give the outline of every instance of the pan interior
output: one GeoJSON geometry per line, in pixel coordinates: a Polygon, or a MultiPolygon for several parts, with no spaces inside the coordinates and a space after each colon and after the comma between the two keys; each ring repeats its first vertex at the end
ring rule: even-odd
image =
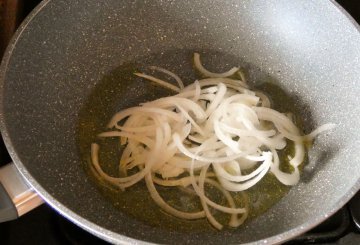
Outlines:
{"type": "MultiPolygon", "coordinates": [[[[103,3],[94,0],[86,1],[50,1],[34,16],[21,33],[2,67],[2,131],[15,163],[32,184],[56,209],[79,223],[78,217],[82,218],[82,227],[112,242],[126,241],[127,237],[153,242],[190,243],[202,241],[216,244],[221,242],[236,243],[256,241],[278,235],[273,241],[280,241],[300,232],[318,222],[345,202],[359,187],[360,160],[359,156],[360,146],[359,119],[360,36],[358,31],[350,22],[332,3],[323,1],[265,1],[203,1],[125,1],[110,0],[103,3]],[[305,131],[330,121],[339,125],[334,132],[320,136],[309,155],[309,165],[305,169],[301,183],[295,187],[269,211],[236,230],[196,232],[187,233],[150,225],[126,214],[118,209],[102,195],[84,171],[78,141],[79,117],[89,99],[99,87],[106,76],[110,76],[119,67],[134,64],[163,66],[190,80],[189,61],[194,51],[202,52],[209,68],[220,71],[238,64],[244,66],[254,84],[272,81],[296,102],[296,107],[304,122],[305,131]],[[318,16],[318,9],[327,14],[318,16]]],[[[116,95],[116,105],[103,113],[96,123],[100,124],[107,121],[112,114],[123,106],[133,105],[143,98],[157,97],[150,85],[136,80],[132,80],[131,86],[125,83],[118,86],[127,89],[129,93],[116,95]]],[[[98,102],[106,105],[108,96],[98,102]]]]}

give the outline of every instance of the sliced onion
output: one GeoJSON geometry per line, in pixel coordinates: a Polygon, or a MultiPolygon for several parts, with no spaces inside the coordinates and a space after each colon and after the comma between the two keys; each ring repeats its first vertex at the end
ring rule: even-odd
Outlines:
{"type": "Polygon", "coordinates": [[[143,103],[139,106],[126,109],[115,114],[107,126],[112,130],[98,134],[101,138],[113,137],[119,138],[119,145],[125,147],[118,163],[119,168],[118,175],[106,173],[102,168],[99,158],[99,145],[95,143],[91,146],[92,169],[97,178],[123,190],[144,179],[153,201],[167,213],[183,219],[196,219],[206,217],[215,228],[222,229],[224,224],[220,223],[211,212],[212,208],[230,215],[229,226],[234,227],[241,225],[248,216],[249,204],[245,191],[257,184],[269,171],[284,185],[296,185],[300,178],[299,165],[304,161],[305,155],[304,142],[311,141],[320,133],[334,128],[335,124],[324,124],[307,135],[302,135],[290,116],[270,108],[270,100],[263,92],[250,90],[243,74],[237,67],[223,73],[213,73],[206,70],[201,64],[199,54],[194,54],[195,67],[208,78],[199,80],[185,87],[182,80],[175,74],[161,67],[149,67],[166,74],[176,80],[179,87],[157,78],[141,73],[134,74],[179,93],[174,95],[143,103]],[[156,189],[155,184],[168,187],[192,188],[202,206],[202,210],[195,212],[185,212],[174,208],[163,199],[156,189]],[[290,174],[280,170],[280,162],[278,153],[286,147],[289,140],[294,142],[294,156],[289,156],[289,164],[294,168],[290,174]],[[226,199],[228,206],[221,205],[211,200],[205,189],[205,184],[211,185],[222,193],[226,199]],[[241,207],[237,206],[230,192],[240,192],[244,203],[241,207]],[[240,76],[241,80],[228,78],[236,73],[240,76]],[[245,169],[247,174],[243,175],[245,169]]]}
{"type": "Polygon", "coordinates": [[[162,80],[149,75],[147,75],[143,73],[134,73],[135,76],[141,77],[154,82],[158,84],[159,85],[174,91],[175,92],[179,92],[180,90],[179,88],[169,83],[162,80]]]}
{"type": "Polygon", "coordinates": [[[215,73],[211,72],[204,68],[200,60],[200,56],[198,53],[194,53],[194,64],[197,70],[203,74],[204,76],[209,77],[217,77],[215,78],[224,77],[228,77],[234,75],[239,69],[238,67],[234,67],[229,70],[229,71],[222,73],[215,73]]]}
{"type": "Polygon", "coordinates": [[[151,66],[148,68],[162,72],[170,76],[175,79],[179,86],[179,89],[183,89],[184,87],[184,83],[182,81],[179,76],[178,76],[174,73],[166,69],[159,67],[155,66],[151,66]]]}

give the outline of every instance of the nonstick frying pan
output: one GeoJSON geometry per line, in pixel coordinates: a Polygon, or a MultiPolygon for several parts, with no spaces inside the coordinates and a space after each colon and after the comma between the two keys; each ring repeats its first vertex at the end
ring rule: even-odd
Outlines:
{"type": "MultiPolygon", "coordinates": [[[[360,187],[360,81],[360,29],[351,18],[333,1],[238,0],[184,1],[119,1],[115,0],[99,1],[92,0],[54,1],[48,0],[41,3],[23,23],[7,49],[0,71],[1,90],[1,131],[8,149],[16,166],[26,180],[48,204],[75,223],[92,233],[112,243],[137,243],[146,242],[182,244],[187,243],[281,243],[312,228],[345,204],[360,187]],[[309,161],[303,172],[301,182],[267,212],[238,229],[221,231],[185,232],[179,229],[150,225],[132,217],[118,209],[102,194],[85,171],[77,136],[79,128],[79,115],[88,110],[91,115],[90,101],[97,93],[98,102],[108,109],[98,115],[99,121],[106,121],[114,112],[158,96],[158,92],[142,80],[120,81],[114,90],[105,89],[104,77],[110,76],[121,67],[156,65],[170,69],[189,81],[193,78],[190,59],[194,51],[200,52],[208,69],[221,71],[236,65],[244,67],[251,82],[254,87],[269,83],[284,91],[294,104],[291,108],[298,111],[303,121],[305,133],[326,122],[337,123],[334,131],[319,136],[309,154],[309,161]]],[[[279,100],[279,104],[287,103],[279,100]]]]}

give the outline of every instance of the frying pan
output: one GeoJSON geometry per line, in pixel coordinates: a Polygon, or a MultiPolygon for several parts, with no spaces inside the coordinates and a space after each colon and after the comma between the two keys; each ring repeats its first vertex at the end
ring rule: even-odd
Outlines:
{"type": "Polygon", "coordinates": [[[86,230],[112,243],[140,243],[145,242],[182,244],[199,243],[281,243],[312,228],[345,204],[360,187],[360,99],[360,39],[359,26],[333,1],[306,1],[264,0],[242,1],[233,0],[185,1],[128,1],[106,0],[48,1],[41,3],[23,23],[7,49],[0,71],[1,91],[1,131],[8,149],[17,168],[26,180],[46,202],[63,215],[86,230]],[[208,69],[221,71],[236,65],[244,67],[253,86],[265,83],[275,84],[291,98],[304,123],[305,132],[327,122],[337,123],[335,131],[319,136],[309,154],[309,162],[302,175],[301,182],[269,210],[238,229],[219,231],[212,230],[187,232],[174,228],[165,228],[160,225],[152,225],[128,215],[117,208],[102,194],[86,172],[77,135],[79,131],[79,115],[87,110],[91,116],[90,99],[97,95],[98,103],[109,110],[99,111],[97,125],[110,118],[111,114],[128,106],[151,99],[159,94],[140,79],[129,82],[120,79],[114,90],[104,88],[104,77],[108,77],[126,64],[134,64],[143,67],[150,65],[162,66],[175,72],[189,82],[193,79],[191,71],[191,54],[195,51],[200,52],[208,69]]]}

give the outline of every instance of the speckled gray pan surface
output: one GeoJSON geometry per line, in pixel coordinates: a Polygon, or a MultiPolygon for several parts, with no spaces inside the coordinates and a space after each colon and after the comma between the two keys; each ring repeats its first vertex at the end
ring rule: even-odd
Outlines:
{"type": "MultiPolygon", "coordinates": [[[[59,0],[43,2],[21,27],[7,51],[1,67],[1,130],[7,146],[18,168],[44,199],[58,211],[82,227],[108,241],[119,243],[146,241],[160,243],[185,244],[202,243],[206,244],[260,242],[265,244],[281,242],[301,233],[314,226],[343,205],[359,189],[360,165],[360,31],[345,14],[330,1],[290,1],[286,0],[254,1],[217,0],[207,1],[131,1],[59,0]],[[248,71],[251,82],[255,86],[269,80],[277,84],[293,98],[305,122],[305,132],[328,121],[338,124],[336,130],[319,137],[310,153],[310,163],[305,170],[300,184],[293,188],[290,193],[266,213],[237,230],[186,233],[152,226],[128,216],[117,209],[101,194],[83,170],[76,138],[79,112],[83,109],[90,95],[100,88],[103,77],[122,65],[130,63],[159,65],[167,67],[190,81],[192,77],[190,58],[194,51],[200,52],[207,67],[220,71],[236,65],[244,66],[248,71]]],[[[104,95],[104,102],[116,96],[117,106],[109,109],[114,112],[132,104],[149,99],[149,87],[140,80],[135,80],[118,93],[104,95]]]]}

